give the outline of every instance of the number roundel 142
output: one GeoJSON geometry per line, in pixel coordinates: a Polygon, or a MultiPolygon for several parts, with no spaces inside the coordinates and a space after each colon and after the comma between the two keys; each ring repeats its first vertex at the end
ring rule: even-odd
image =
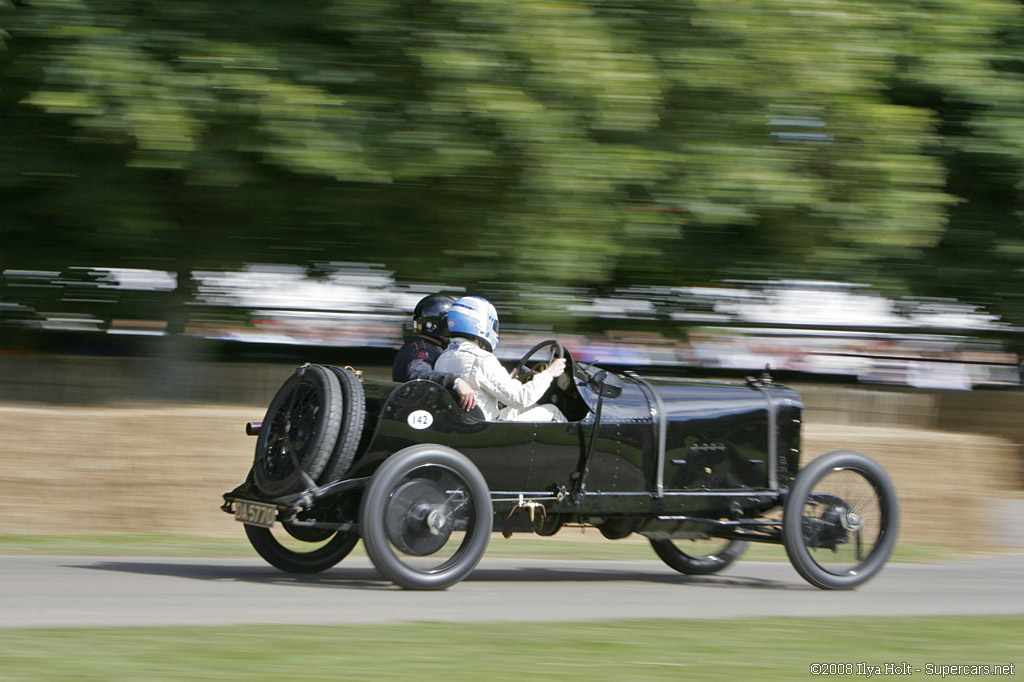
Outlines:
{"type": "Polygon", "coordinates": [[[433,424],[433,415],[429,412],[425,410],[415,410],[408,415],[407,422],[411,428],[420,430],[428,428],[433,424]]]}

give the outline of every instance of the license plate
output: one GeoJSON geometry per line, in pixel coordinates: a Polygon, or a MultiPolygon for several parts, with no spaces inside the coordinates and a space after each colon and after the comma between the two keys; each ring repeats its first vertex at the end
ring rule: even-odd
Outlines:
{"type": "Polygon", "coordinates": [[[248,524],[268,528],[272,527],[277,515],[277,509],[275,506],[243,501],[235,501],[235,520],[248,524]]]}

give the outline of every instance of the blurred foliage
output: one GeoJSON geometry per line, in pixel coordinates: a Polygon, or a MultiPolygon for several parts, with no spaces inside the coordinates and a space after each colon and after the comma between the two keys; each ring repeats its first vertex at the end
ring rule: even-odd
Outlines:
{"type": "Polygon", "coordinates": [[[1015,0],[822,0],[794,5],[780,0],[518,0],[430,0],[173,1],[129,0],[0,0],[0,264],[3,268],[144,267],[176,271],[182,284],[194,270],[263,262],[311,264],[331,260],[383,263],[404,280],[519,292],[531,314],[558,316],[558,301],[529,293],[553,288],[704,284],[728,278],[808,277],[872,283],[889,292],[949,296],[980,303],[1020,324],[1024,320],[1024,233],[1021,229],[1024,180],[1024,4],[1015,0]]]}

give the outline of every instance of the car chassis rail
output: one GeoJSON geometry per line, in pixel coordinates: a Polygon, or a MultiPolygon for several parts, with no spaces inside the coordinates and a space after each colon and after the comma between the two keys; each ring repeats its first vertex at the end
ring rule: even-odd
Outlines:
{"type": "MultiPolygon", "coordinates": [[[[650,529],[637,531],[650,537],[677,537],[681,534],[774,544],[782,544],[782,519],[720,519],[688,515],[670,515],[635,514],[634,518],[645,522],[650,529]],[[673,532],[667,529],[686,527],[685,533],[673,532]]],[[[291,525],[344,532],[360,530],[358,521],[326,521],[300,518],[301,514],[311,512],[319,501],[349,491],[364,488],[371,478],[362,477],[337,481],[322,487],[316,487],[275,499],[269,500],[255,492],[249,480],[224,496],[224,504],[220,507],[225,513],[235,514],[235,502],[249,502],[276,507],[278,511],[276,521],[291,525]]],[[[586,518],[602,516],[600,511],[585,512],[580,510],[583,501],[580,497],[562,494],[538,493],[533,494],[492,492],[495,517],[508,517],[520,510],[531,509],[541,509],[545,515],[551,513],[574,518],[575,523],[585,526],[594,526],[586,518]]],[[[729,493],[702,492],[669,494],[667,497],[721,496],[729,493]]],[[[766,490],[762,496],[765,501],[778,500],[778,494],[766,490]]],[[[592,498],[605,497],[600,494],[592,494],[592,498]]],[[[750,499],[750,493],[744,493],[743,497],[750,499]]],[[[650,494],[651,499],[657,498],[657,494],[650,494]]]]}

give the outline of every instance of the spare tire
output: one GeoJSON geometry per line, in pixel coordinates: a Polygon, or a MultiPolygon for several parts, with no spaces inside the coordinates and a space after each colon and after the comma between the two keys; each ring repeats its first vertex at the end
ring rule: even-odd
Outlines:
{"type": "Polygon", "coordinates": [[[257,442],[253,470],[255,485],[263,494],[274,497],[313,487],[333,454],[342,424],[341,387],[337,374],[325,366],[307,365],[298,369],[280,388],[268,407],[257,442]]]}
{"type": "Polygon", "coordinates": [[[341,479],[349,469],[356,454],[361,440],[365,418],[365,400],[361,380],[351,371],[338,367],[330,367],[339,381],[341,392],[341,427],[331,456],[318,481],[322,486],[341,479]]]}

